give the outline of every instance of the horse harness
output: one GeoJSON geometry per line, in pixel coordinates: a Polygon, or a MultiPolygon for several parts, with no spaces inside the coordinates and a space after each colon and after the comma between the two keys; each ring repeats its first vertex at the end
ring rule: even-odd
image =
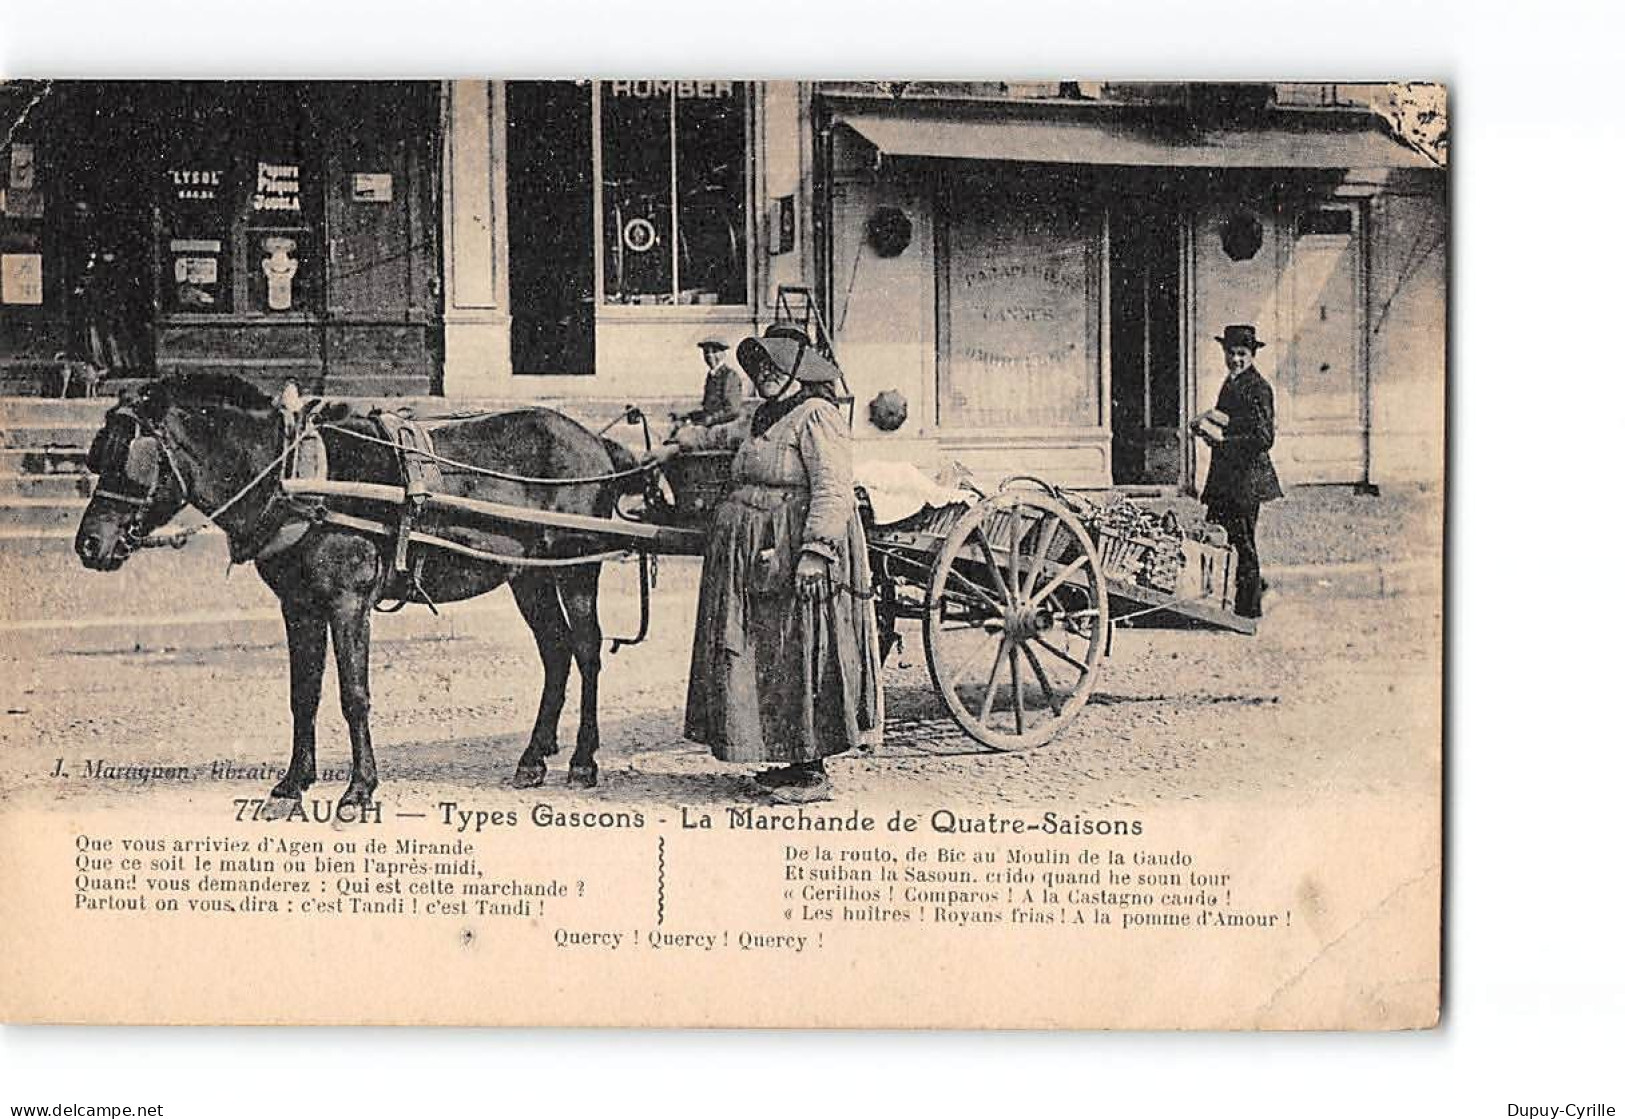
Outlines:
{"type": "Polygon", "coordinates": [[[336,429],[324,423],[326,404],[319,399],[301,403],[297,409],[278,408],[282,432],[280,453],[245,486],[211,511],[196,502],[168,438],[131,407],[119,407],[113,413],[129,422],[133,432],[124,443],[121,463],[112,461],[119,449],[100,433],[88,452],[87,465],[104,478],[114,471],[134,488],[134,493],[99,482],[96,493],[106,500],[137,507],[135,523],[139,523],[156,500],[166,464],[184,502],[200,509],[207,522],[158,539],[133,535],[131,543],[141,547],[180,546],[209,523],[220,527],[217,517],[275,473],[279,484],[245,533],[226,533],[233,564],[271,558],[298,545],[314,526],[325,522],[395,539],[385,592],[416,592],[425,603],[408,562],[408,544],[424,538],[413,530],[430,495],[441,480],[429,427],[400,414],[378,410],[367,417],[374,427],[376,441],[392,445],[406,498],[393,526],[328,510],[321,499],[288,492],[285,483],[298,478],[326,478],[327,454],[323,431],[336,429]]]}
{"type": "Polygon", "coordinates": [[[297,545],[318,522],[393,538],[391,562],[381,574],[380,600],[394,601],[396,610],[410,601],[435,606],[421,584],[421,572],[425,557],[421,549],[414,558],[408,553],[412,542],[426,540],[415,528],[432,492],[439,488],[442,478],[430,427],[400,413],[376,409],[366,417],[374,430],[365,434],[321,422],[327,409],[325,401],[317,399],[292,407],[278,406],[282,427],[281,482],[243,548],[249,559],[268,559],[297,545]],[[349,515],[327,508],[323,498],[289,492],[286,483],[298,479],[326,480],[328,455],[324,432],[355,434],[390,447],[405,497],[392,524],[349,515]]]}
{"type": "Polygon", "coordinates": [[[232,496],[212,510],[205,510],[196,502],[173,450],[160,431],[129,406],[121,405],[110,414],[129,421],[133,434],[125,441],[121,461],[113,463],[114,448],[108,444],[106,431],[98,433],[87,453],[87,466],[102,479],[98,481],[94,496],[117,503],[134,506],[136,512],[124,534],[128,547],[181,546],[209,523],[221,528],[216,517],[243,498],[278,468],[286,455],[273,460],[232,496]],[[193,526],[160,539],[147,537],[140,527],[156,499],[163,477],[160,467],[166,462],[184,504],[191,504],[204,515],[207,524],[193,526]],[[130,493],[106,486],[105,477],[115,466],[123,480],[133,483],[142,492],[130,493]]]}
{"type": "MultiPolygon", "coordinates": [[[[224,531],[217,518],[274,474],[279,483],[245,533],[226,533],[232,564],[272,558],[299,545],[318,523],[392,539],[391,563],[381,571],[380,601],[393,601],[392,610],[413,602],[435,607],[419,580],[426,551],[410,552],[413,543],[504,566],[549,568],[594,563],[627,555],[627,548],[567,558],[519,556],[489,552],[417,529],[420,516],[443,478],[439,463],[452,461],[436,453],[430,427],[407,416],[378,409],[367,415],[372,432],[333,424],[328,403],[318,398],[277,405],[281,431],[281,451],[245,485],[213,510],[198,505],[167,437],[131,407],[117,407],[113,414],[129,420],[134,432],[125,444],[122,464],[110,461],[115,450],[101,433],[93,443],[87,461],[93,471],[104,476],[115,467],[140,493],[128,493],[99,484],[96,493],[106,499],[138,507],[134,523],[139,524],[156,499],[166,463],[184,502],[200,510],[206,522],[157,537],[131,532],[131,547],[181,547],[211,523],[224,531]],[[393,518],[375,520],[329,509],[323,497],[289,491],[288,482],[303,479],[326,480],[328,466],[326,434],[334,433],[392,448],[404,497],[393,518]]],[[[539,485],[571,485],[603,482],[646,471],[647,467],[590,478],[527,478],[454,462],[463,469],[539,485]]]]}
{"type": "Polygon", "coordinates": [[[90,469],[99,475],[105,475],[116,466],[123,479],[134,484],[141,493],[126,493],[99,483],[97,491],[103,497],[119,503],[137,506],[143,515],[153,504],[161,481],[160,464],[166,458],[184,496],[186,492],[185,482],[167,442],[136,413],[121,407],[114,410],[113,414],[128,420],[134,433],[125,441],[122,463],[111,462],[114,449],[109,443],[105,432],[99,433],[89,448],[86,462],[90,469]]]}

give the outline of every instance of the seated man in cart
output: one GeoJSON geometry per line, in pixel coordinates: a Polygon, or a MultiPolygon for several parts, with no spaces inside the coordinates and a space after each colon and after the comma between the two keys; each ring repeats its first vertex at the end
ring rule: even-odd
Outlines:
{"type": "Polygon", "coordinates": [[[727,360],[729,343],[719,335],[709,335],[698,344],[707,369],[700,409],[672,417],[680,424],[695,424],[707,427],[728,423],[738,418],[741,414],[744,396],[740,373],[727,360]]]}

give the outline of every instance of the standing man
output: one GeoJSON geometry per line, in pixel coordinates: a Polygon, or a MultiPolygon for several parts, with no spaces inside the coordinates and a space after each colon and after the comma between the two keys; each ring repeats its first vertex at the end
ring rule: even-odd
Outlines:
{"type": "Polygon", "coordinates": [[[1224,528],[1237,553],[1236,612],[1243,617],[1260,617],[1263,586],[1255,536],[1260,504],[1284,496],[1269,454],[1275,438],[1273,390],[1254,366],[1255,353],[1264,346],[1252,325],[1228,325],[1216,340],[1224,349],[1228,376],[1219,394],[1216,408],[1196,418],[1191,429],[1213,447],[1210,466],[1202,497],[1209,521],[1224,528]]]}
{"type": "Polygon", "coordinates": [[[708,371],[705,381],[701,409],[683,416],[685,420],[705,426],[713,426],[733,421],[740,415],[744,398],[741,375],[726,359],[730,346],[721,336],[711,335],[700,341],[699,346],[708,371]]]}

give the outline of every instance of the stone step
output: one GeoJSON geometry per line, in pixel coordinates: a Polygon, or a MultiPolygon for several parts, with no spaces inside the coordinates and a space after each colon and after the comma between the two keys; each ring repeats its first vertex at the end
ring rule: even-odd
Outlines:
{"type": "MultiPolygon", "coordinates": [[[[15,554],[44,554],[71,549],[72,541],[87,504],[87,498],[79,496],[51,497],[10,497],[0,500],[0,551],[15,554]]],[[[187,507],[161,530],[169,532],[198,525],[208,526],[207,521],[196,511],[187,507]]],[[[218,535],[218,530],[206,527],[204,535],[218,535]]],[[[5,586],[4,576],[0,574],[0,586],[5,586]]]]}
{"type": "Polygon", "coordinates": [[[326,380],[323,396],[344,396],[355,394],[392,397],[423,394],[431,381],[427,374],[409,372],[381,375],[348,375],[341,373],[330,373],[326,380]]]}
{"type": "Polygon", "coordinates": [[[75,474],[84,473],[87,448],[63,445],[57,448],[20,448],[0,446],[0,474],[75,474]]]}
{"type": "Polygon", "coordinates": [[[34,497],[9,497],[0,504],[0,528],[16,530],[52,530],[65,531],[71,536],[84,512],[86,501],[75,498],[34,497]]]}
{"type": "MultiPolygon", "coordinates": [[[[108,401],[34,399],[13,397],[0,400],[0,527],[15,528],[54,523],[55,517],[34,508],[19,512],[5,509],[17,498],[65,498],[86,496],[94,482],[86,475],[84,460],[90,443],[101,424],[108,401]]],[[[601,431],[638,451],[642,449],[643,436],[641,426],[615,422],[627,404],[617,399],[548,400],[548,404],[596,431],[601,431]]],[[[451,399],[436,396],[349,398],[360,408],[408,408],[419,418],[430,420],[441,417],[524,406],[515,402],[451,399]]],[[[642,403],[647,412],[651,437],[658,443],[669,427],[668,414],[693,402],[664,399],[642,403]]]]}
{"type": "Polygon", "coordinates": [[[15,527],[0,521],[0,556],[11,555],[38,556],[59,555],[71,555],[76,531],[76,525],[59,528],[15,527]]]}
{"type": "MultiPolygon", "coordinates": [[[[356,393],[331,392],[324,395],[349,400],[358,408],[406,408],[422,418],[511,409],[535,405],[554,408],[585,423],[596,419],[600,425],[614,419],[630,403],[646,409],[652,423],[665,421],[669,412],[684,411],[697,406],[698,398],[660,396],[635,401],[618,397],[541,397],[531,400],[460,398],[426,395],[388,395],[377,392],[377,386],[356,384],[356,393]]],[[[115,397],[105,396],[93,399],[63,399],[0,396],[0,427],[88,429],[93,433],[100,425],[107,410],[117,402],[115,397]]]]}
{"type": "MultiPolygon", "coordinates": [[[[0,552],[46,552],[68,546],[95,481],[84,466],[85,454],[108,406],[107,400],[62,400],[17,398],[0,399],[0,552]]],[[[596,431],[608,427],[607,434],[638,450],[642,444],[642,428],[615,421],[627,404],[619,399],[581,398],[546,402],[596,431]]],[[[519,402],[418,397],[350,397],[358,407],[409,408],[422,419],[524,406],[519,402]]],[[[665,399],[642,404],[648,411],[651,436],[658,442],[669,427],[667,414],[690,403],[665,399]]]]}
{"type": "Polygon", "coordinates": [[[101,425],[99,417],[82,423],[68,422],[25,423],[0,425],[0,446],[15,448],[41,448],[55,446],[87,448],[101,425]]]}
{"type": "Polygon", "coordinates": [[[41,424],[62,423],[99,426],[107,410],[116,404],[115,398],[77,399],[6,397],[0,399],[0,429],[17,424],[41,424]]]}

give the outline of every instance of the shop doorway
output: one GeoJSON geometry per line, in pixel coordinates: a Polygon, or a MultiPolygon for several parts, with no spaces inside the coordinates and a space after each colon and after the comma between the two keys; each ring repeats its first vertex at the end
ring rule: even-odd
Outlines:
{"type": "Polygon", "coordinates": [[[62,353],[71,361],[95,370],[95,377],[121,378],[153,375],[155,364],[154,238],[149,185],[155,171],[153,154],[163,133],[147,108],[152,102],[152,87],[142,83],[65,84],[51,108],[55,135],[72,138],[53,152],[61,203],[56,212],[66,338],[62,353]]]}
{"type": "Polygon", "coordinates": [[[1110,231],[1110,332],[1112,471],[1115,485],[1176,485],[1181,481],[1184,453],[1182,430],[1182,384],[1180,222],[1176,210],[1149,202],[1135,202],[1114,211],[1110,231]]]}
{"type": "Polygon", "coordinates": [[[511,359],[514,372],[528,374],[590,374],[594,372],[595,328],[593,114],[591,84],[571,81],[507,83],[507,197],[509,240],[509,275],[512,322],[511,359]]]}
{"type": "Polygon", "coordinates": [[[1369,477],[1369,402],[1363,341],[1365,330],[1360,209],[1354,204],[1327,203],[1305,208],[1297,215],[1289,265],[1282,284],[1293,334],[1277,360],[1277,430],[1294,480],[1307,483],[1365,483],[1369,477]]]}

